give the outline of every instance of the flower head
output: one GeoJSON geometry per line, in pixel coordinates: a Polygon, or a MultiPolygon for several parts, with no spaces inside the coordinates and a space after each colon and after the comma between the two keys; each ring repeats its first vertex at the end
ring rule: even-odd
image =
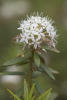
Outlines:
{"type": "Polygon", "coordinates": [[[50,21],[47,17],[35,16],[31,16],[29,17],[25,20],[21,22],[20,27],[17,29],[21,30],[21,31],[20,35],[16,37],[17,42],[23,43],[26,47],[27,44],[28,47],[32,47],[31,46],[35,49],[38,49],[36,48],[41,47],[42,42],[43,43],[48,46],[52,46],[55,47],[56,41],[55,37],[56,39],[56,31],[53,25],[53,23],[51,19],[50,21]]]}

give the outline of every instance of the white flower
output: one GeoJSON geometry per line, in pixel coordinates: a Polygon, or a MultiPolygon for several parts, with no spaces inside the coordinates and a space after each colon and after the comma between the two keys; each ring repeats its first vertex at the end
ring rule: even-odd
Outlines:
{"type": "Polygon", "coordinates": [[[46,41],[44,40],[48,39],[51,41],[47,44],[50,46],[56,47],[55,46],[56,42],[55,37],[56,39],[56,31],[53,25],[53,23],[51,19],[50,21],[47,17],[35,16],[31,16],[29,17],[25,20],[21,22],[20,27],[17,29],[21,30],[22,33],[21,33],[19,37],[16,37],[16,41],[19,42],[21,42],[25,44],[25,46],[28,45],[28,47],[33,46],[34,48],[35,49],[36,49],[42,45],[40,44],[44,41],[42,40],[46,41]]]}

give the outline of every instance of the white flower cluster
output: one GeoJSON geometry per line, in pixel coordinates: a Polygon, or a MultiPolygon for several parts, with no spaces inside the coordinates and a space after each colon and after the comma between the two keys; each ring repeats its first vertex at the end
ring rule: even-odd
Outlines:
{"type": "Polygon", "coordinates": [[[31,16],[29,17],[25,20],[21,22],[20,27],[18,29],[22,31],[23,32],[21,32],[19,37],[17,36],[16,38],[17,42],[22,42],[26,45],[31,46],[32,45],[36,50],[38,46],[39,47],[42,42],[42,39],[46,40],[44,39],[49,38],[50,38],[50,40],[52,44],[53,47],[55,47],[55,43],[54,43],[56,36],[56,31],[52,24],[53,24],[52,20],[50,20],[46,17],[36,16],[31,16]]]}

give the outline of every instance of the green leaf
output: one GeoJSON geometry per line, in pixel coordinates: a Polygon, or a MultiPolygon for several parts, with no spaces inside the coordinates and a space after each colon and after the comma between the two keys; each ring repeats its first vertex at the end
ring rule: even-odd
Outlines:
{"type": "Polygon", "coordinates": [[[14,99],[18,100],[22,100],[20,98],[11,91],[8,89],[7,90],[14,98],[14,99]]]}
{"type": "Polygon", "coordinates": [[[25,79],[24,81],[24,100],[28,100],[28,89],[27,84],[25,79]]]}
{"type": "Polygon", "coordinates": [[[60,51],[53,47],[49,47],[42,44],[42,50],[46,52],[46,50],[52,51],[58,53],[60,53],[60,51]]]}
{"type": "Polygon", "coordinates": [[[40,65],[40,59],[39,55],[35,52],[34,53],[34,62],[37,67],[41,66],[40,65]]]}
{"type": "Polygon", "coordinates": [[[40,55],[40,53],[37,54],[40,56],[40,57],[42,61],[45,61],[43,62],[47,64],[47,59],[48,61],[47,57],[46,52],[45,54],[42,50],[40,55]]]}
{"type": "Polygon", "coordinates": [[[54,81],[55,79],[55,78],[50,68],[46,66],[42,63],[41,62],[41,67],[42,71],[47,73],[51,79],[52,78],[54,81]]]}
{"type": "Polygon", "coordinates": [[[34,82],[36,90],[40,93],[38,94],[42,94],[44,91],[41,87],[37,80],[32,81],[34,82]]]}
{"type": "Polygon", "coordinates": [[[58,53],[60,53],[60,51],[55,48],[47,48],[47,50],[52,51],[58,53]]]}
{"type": "Polygon", "coordinates": [[[10,66],[18,64],[25,64],[29,62],[29,58],[31,57],[32,53],[31,52],[27,52],[24,56],[25,57],[17,57],[9,61],[2,65],[3,66],[10,66]]]}
{"type": "Polygon", "coordinates": [[[48,90],[36,99],[37,100],[49,100],[49,97],[50,99],[52,89],[50,89],[48,90]]]}
{"type": "Polygon", "coordinates": [[[2,65],[5,66],[10,66],[22,63],[23,64],[27,63],[26,58],[22,57],[17,57],[9,61],[2,65]]]}
{"type": "Polygon", "coordinates": [[[0,72],[0,75],[25,75],[25,73],[23,72],[0,72]]]}
{"type": "Polygon", "coordinates": [[[55,74],[59,74],[59,72],[51,68],[48,69],[52,71],[51,72],[55,74]]]}
{"type": "Polygon", "coordinates": [[[34,100],[33,95],[35,87],[35,85],[33,84],[29,94],[29,100],[31,100],[33,98],[34,100]]]}
{"type": "Polygon", "coordinates": [[[35,78],[41,74],[41,72],[39,71],[34,71],[32,76],[34,77],[32,78],[35,78]]]}

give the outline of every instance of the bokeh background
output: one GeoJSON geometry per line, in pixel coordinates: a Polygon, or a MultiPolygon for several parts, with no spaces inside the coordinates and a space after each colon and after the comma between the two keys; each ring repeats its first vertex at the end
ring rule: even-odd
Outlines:
{"type": "MultiPolygon", "coordinates": [[[[52,18],[55,22],[55,25],[57,29],[57,33],[59,36],[57,40],[58,40],[57,48],[61,51],[60,52],[59,54],[53,53],[50,52],[48,56],[49,60],[48,59],[49,63],[48,65],[53,68],[59,71],[59,74],[55,76],[56,78],[56,80],[54,81],[50,79],[46,76],[45,76],[44,80],[41,81],[42,86],[46,89],[52,87],[54,92],[59,96],[55,99],[58,100],[67,100],[67,0],[0,0],[0,64],[2,64],[7,61],[11,59],[17,55],[18,49],[14,43],[13,45],[13,37],[17,35],[20,32],[17,29],[18,25],[19,27],[19,21],[20,23],[21,19],[24,19],[26,15],[29,15],[33,13],[38,11],[39,13],[43,12],[43,13],[46,17],[47,15],[52,18]]],[[[0,100],[12,100],[12,97],[7,93],[6,88],[9,88],[13,90],[14,91],[20,86],[22,79],[22,77],[16,76],[5,76],[0,76],[0,100]]],[[[5,68],[4,70],[21,70],[15,67],[17,66],[12,66],[11,68],[5,68]]],[[[0,67],[0,72],[2,69],[2,67],[0,67]]]]}

